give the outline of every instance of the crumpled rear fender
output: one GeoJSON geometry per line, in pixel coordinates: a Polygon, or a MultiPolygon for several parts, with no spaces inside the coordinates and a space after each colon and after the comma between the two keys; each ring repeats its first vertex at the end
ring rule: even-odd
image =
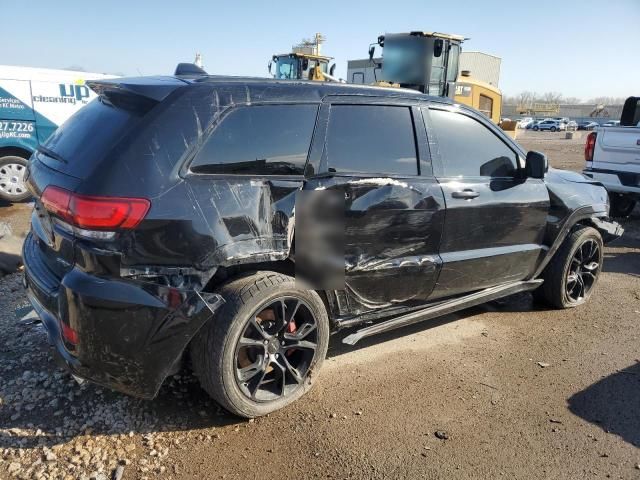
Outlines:
{"type": "Polygon", "coordinates": [[[76,268],[70,271],[63,279],[53,301],[43,301],[43,294],[31,279],[27,278],[30,300],[46,327],[50,341],[66,366],[76,375],[130,395],[153,399],[167,376],[175,371],[189,342],[225,301],[217,294],[133,280],[107,280],[90,275],[76,268]],[[71,348],[63,343],[60,331],[60,319],[77,332],[78,344],[71,348]],[[45,304],[58,306],[51,311],[45,308],[45,304]]]}

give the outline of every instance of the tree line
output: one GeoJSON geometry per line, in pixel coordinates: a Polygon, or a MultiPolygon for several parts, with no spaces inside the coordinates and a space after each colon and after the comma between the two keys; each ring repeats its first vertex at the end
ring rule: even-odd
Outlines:
{"type": "Polygon", "coordinates": [[[502,102],[507,105],[529,105],[535,103],[568,104],[607,105],[620,105],[624,103],[625,97],[618,97],[602,96],[584,100],[577,97],[566,97],[558,92],[546,92],[541,94],[537,92],[524,91],[512,96],[505,95],[502,102]]]}

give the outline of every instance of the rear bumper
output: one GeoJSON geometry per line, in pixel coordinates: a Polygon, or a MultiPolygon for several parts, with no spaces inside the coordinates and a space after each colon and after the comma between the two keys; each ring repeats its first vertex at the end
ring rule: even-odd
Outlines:
{"type": "Polygon", "coordinates": [[[640,174],[629,172],[618,172],[609,170],[605,171],[594,169],[585,169],[582,173],[586,176],[599,182],[605,187],[608,192],[622,193],[640,196],[640,174]]]}
{"type": "Polygon", "coordinates": [[[30,236],[26,239],[23,251],[27,296],[46,327],[49,342],[55,350],[57,359],[75,375],[124,393],[144,398],[153,398],[164,380],[178,364],[187,345],[200,328],[211,318],[224,301],[219,295],[191,290],[182,290],[153,283],[100,278],[74,268],[57,281],[47,270],[38,248],[33,248],[35,240],[30,236]],[[78,344],[71,348],[63,341],[60,322],[64,322],[77,332],[78,344]]]}

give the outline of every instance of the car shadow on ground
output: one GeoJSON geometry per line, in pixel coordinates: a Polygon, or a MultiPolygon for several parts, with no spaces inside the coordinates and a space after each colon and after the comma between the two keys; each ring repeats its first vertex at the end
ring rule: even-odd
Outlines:
{"type": "Polygon", "coordinates": [[[354,346],[341,343],[344,337],[357,331],[358,327],[342,330],[332,336],[327,357],[336,357],[360,349],[366,348],[428,330],[466,318],[473,317],[488,312],[530,312],[548,310],[550,308],[533,301],[531,293],[524,292],[454,313],[421,322],[362,339],[354,346]]]}
{"type": "MultiPolygon", "coordinates": [[[[204,435],[213,435],[213,428],[246,423],[245,419],[233,416],[220,407],[201,389],[197,380],[186,368],[178,374],[167,379],[154,401],[136,399],[90,383],[77,385],[70,375],[56,366],[46,343],[41,324],[33,323],[25,326],[22,336],[40,339],[32,346],[41,350],[42,363],[38,366],[30,365],[32,375],[41,375],[36,382],[23,381],[23,369],[10,380],[24,382],[19,387],[13,386],[14,395],[24,398],[45,398],[37,402],[30,402],[17,418],[0,409],[0,423],[4,430],[0,432],[0,448],[26,448],[49,447],[73,441],[76,437],[101,435],[108,436],[128,435],[132,431],[138,434],[201,430],[204,435]]],[[[490,311],[526,311],[538,308],[532,306],[531,294],[524,293],[494,302],[362,340],[355,346],[342,344],[341,339],[353,330],[344,330],[332,336],[327,357],[334,357],[356,350],[362,349],[490,311]]],[[[16,398],[4,398],[10,402],[23,401],[16,398]]]]}
{"type": "Polygon", "coordinates": [[[576,415],[591,423],[598,425],[603,431],[617,435],[627,442],[636,447],[640,447],[640,417],[639,413],[640,399],[640,361],[636,361],[636,363],[626,368],[606,377],[574,395],[568,399],[569,410],[576,415]]]}
{"type": "Polygon", "coordinates": [[[622,237],[608,244],[605,251],[603,268],[604,272],[622,273],[631,275],[636,277],[640,277],[640,256],[637,251],[629,251],[629,249],[640,250],[640,219],[636,219],[636,221],[625,225],[626,230],[622,237]]]}
{"type": "Polygon", "coordinates": [[[605,253],[603,268],[604,272],[608,272],[628,274],[632,276],[640,278],[640,255],[636,252],[622,252],[618,253],[605,253]]]}
{"type": "Polygon", "coordinates": [[[51,376],[58,375],[65,386],[64,391],[57,391],[49,399],[56,402],[56,408],[39,404],[16,419],[0,418],[3,430],[0,429],[0,448],[19,448],[24,449],[55,446],[73,441],[84,436],[102,436],[115,438],[133,433],[142,435],[186,431],[198,431],[213,434],[215,428],[236,424],[246,423],[245,419],[233,416],[217,405],[200,387],[196,379],[188,369],[167,380],[154,400],[137,399],[90,383],[77,385],[69,374],[51,365],[51,376]]]}

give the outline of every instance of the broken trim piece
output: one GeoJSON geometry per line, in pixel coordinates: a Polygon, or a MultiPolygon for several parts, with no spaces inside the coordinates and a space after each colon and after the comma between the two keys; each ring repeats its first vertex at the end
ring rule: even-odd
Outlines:
{"type": "Polygon", "coordinates": [[[605,220],[607,214],[606,210],[594,210],[594,206],[583,206],[573,211],[564,221],[558,232],[552,245],[550,246],[535,272],[531,278],[535,278],[541,275],[545,268],[553,257],[564,241],[573,227],[575,227],[579,222],[587,220],[593,222],[594,226],[599,230],[601,234],[606,233],[605,243],[618,237],[615,235],[622,235],[624,229],[616,222],[605,220]]]}
{"type": "Polygon", "coordinates": [[[520,292],[534,290],[542,284],[544,280],[538,279],[537,280],[521,281],[492,287],[461,297],[432,306],[364,328],[344,338],[342,342],[349,345],[354,345],[364,338],[380,333],[399,328],[430,319],[441,316],[520,292]]]}

